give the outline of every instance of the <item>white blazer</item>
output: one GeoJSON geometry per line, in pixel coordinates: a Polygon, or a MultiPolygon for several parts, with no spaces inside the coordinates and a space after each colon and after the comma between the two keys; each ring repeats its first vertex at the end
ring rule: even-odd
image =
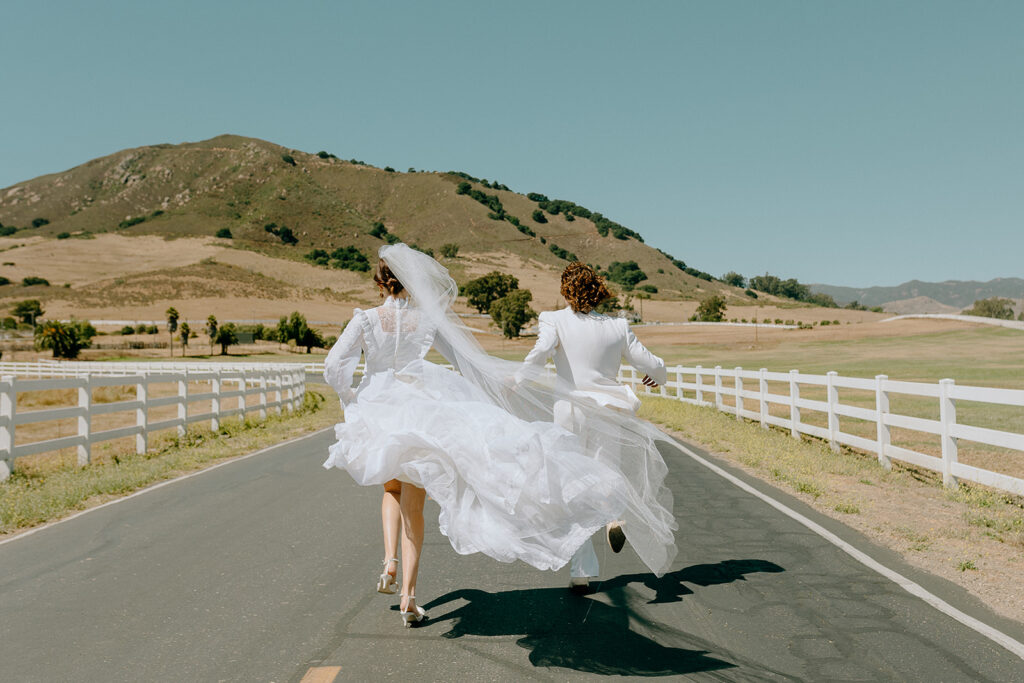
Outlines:
{"type": "Polygon", "coordinates": [[[539,317],[539,333],[537,342],[523,362],[542,366],[553,356],[558,376],[573,385],[579,393],[589,397],[603,405],[634,411],[640,406],[639,401],[630,388],[623,385],[616,378],[623,359],[659,384],[664,384],[667,378],[664,361],[650,352],[634,335],[625,319],[610,317],[596,312],[578,313],[568,307],[558,311],[542,312],[539,317]]]}

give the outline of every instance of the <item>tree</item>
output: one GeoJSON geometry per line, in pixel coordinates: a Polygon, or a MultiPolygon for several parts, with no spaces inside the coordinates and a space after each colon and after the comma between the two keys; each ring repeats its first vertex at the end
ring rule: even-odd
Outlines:
{"type": "Polygon", "coordinates": [[[1013,308],[1014,302],[1009,299],[997,297],[992,297],[975,301],[972,307],[963,311],[963,315],[972,315],[1007,320],[1013,320],[1013,308]]]}
{"type": "Polygon", "coordinates": [[[179,332],[179,336],[182,346],[182,356],[185,356],[189,338],[191,334],[191,329],[188,323],[186,321],[180,325],[179,332]]]}
{"type": "Polygon", "coordinates": [[[126,325],[121,328],[120,334],[123,336],[127,336],[135,334],[135,328],[130,325],[126,325]]]}
{"type": "Polygon", "coordinates": [[[11,313],[16,317],[20,318],[22,323],[31,324],[43,316],[44,312],[39,300],[29,299],[31,300],[24,300],[15,305],[11,313]]]}
{"type": "Polygon", "coordinates": [[[532,219],[537,223],[543,224],[548,222],[545,216],[543,211],[541,209],[537,209],[532,212],[532,219]]]}
{"type": "Polygon", "coordinates": [[[627,289],[631,289],[640,282],[647,279],[646,275],[639,267],[635,261],[621,262],[611,262],[605,275],[611,280],[621,285],[627,289]]]}
{"type": "Polygon", "coordinates": [[[50,282],[44,278],[36,276],[29,276],[22,279],[22,286],[29,286],[38,285],[49,286],[50,282]]]}
{"type": "Polygon", "coordinates": [[[92,338],[96,332],[92,325],[85,321],[73,321],[69,323],[65,323],[58,321],[44,321],[35,328],[35,345],[38,350],[51,350],[54,358],[72,359],[77,357],[81,349],[90,347],[92,338]]]}
{"type": "Polygon", "coordinates": [[[294,340],[297,346],[306,346],[306,353],[310,353],[312,348],[325,348],[326,342],[319,332],[309,326],[305,317],[295,310],[289,317],[281,317],[274,335],[279,343],[286,343],[290,340],[294,340]]]}
{"type": "Polygon", "coordinates": [[[715,294],[702,300],[693,319],[701,321],[712,322],[720,322],[724,320],[724,315],[726,307],[726,302],[724,298],[715,294]]]}
{"type": "Polygon", "coordinates": [[[733,271],[731,271],[722,276],[722,281],[726,284],[737,287],[746,287],[746,280],[742,275],[733,271]]]}
{"type": "Polygon", "coordinates": [[[215,316],[211,314],[208,318],[206,324],[206,331],[210,340],[210,354],[213,355],[213,346],[218,330],[218,322],[215,316]]]}
{"type": "Polygon", "coordinates": [[[458,254],[459,248],[459,244],[449,243],[445,243],[440,248],[440,252],[443,257],[448,258],[456,258],[458,254]]]}
{"type": "Polygon", "coordinates": [[[232,239],[233,237],[232,233],[230,229],[225,227],[220,229],[215,233],[215,237],[220,238],[228,239],[232,239]]]}
{"type": "Polygon", "coordinates": [[[467,297],[467,303],[477,309],[479,313],[488,313],[492,304],[496,300],[505,296],[512,291],[518,289],[519,284],[517,277],[497,271],[493,271],[483,276],[468,282],[462,287],[460,294],[467,297]]]}
{"type": "Polygon", "coordinates": [[[519,338],[522,327],[531,320],[537,317],[537,313],[528,305],[532,298],[532,294],[529,290],[515,289],[503,297],[492,302],[490,306],[490,313],[494,322],[502,331],[506,338],[519,338]]]}
{"type": "Polygon", "coordinates": [[[227,349],[230,345],[234,345],[238,344],[238,340],[236,327],[234,323],[229,322],[220,327],[216,332],[214,342],[221,346],[221,355],[227,355],[227,349]]]}
{"type": "Polygon", "coordinates": [[[169,353],[173,358],[173,344],[174,334],[178,328],[179,312],[173,307],[169,307],[165,313],[167,322],[167,327],[169,335],[169,353]]]}

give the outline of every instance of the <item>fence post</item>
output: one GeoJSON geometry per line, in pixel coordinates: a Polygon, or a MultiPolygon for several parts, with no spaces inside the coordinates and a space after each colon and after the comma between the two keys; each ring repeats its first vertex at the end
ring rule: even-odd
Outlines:
{"type": "Polygon", "coordinates": [[[954,386],[954,379],[943,379],[939,381],[940,397],[941,443],[943,483],[946,488],[955,488],[958,483],[952,472],[952,465],[958,461],[958,448],[956,439],[951,436],[951,427],[956,424],[956,411],[955,400],[950,396],[951,390],[954,386]]]}
{"type": "Polygon", "coordinates": [[[635,367],[631,366],[629,371],[630,377],[629,381],[631,390],[635,392],[637,391],[637,375],[635,367]]]}
{"type": "Polygon", "coordinates": [[[136,383],[136,401],[141,404],[136,410],[136,424],[138,431],[136,435],[136,450],[137,454],[145,454],[148,448],[148,376],[142,375],[136,383]]]}
{"type": "Polygon", "coordinates": [[[187,428],[188,400],[189,389],[188,384],[188,377],[189,371],[186,369],[181,375],[178,381],[178,418],[180,421],[177,430],[179,437],[185,436],[187,428]]]}
{"type": "Polygon", "coordinates": [[[743,398],[742,394],[743,388],[743,382],[740,374],[742,370],[741,366],[734,369],[735,407],[735,414],[737,421],[742,420],[743,402],[743,398]]]}
{"type": "Polygon", "coordinates": [[[77,419],[77,431],[80,442],[77,447],[77,462],[79,466],[89,465],[91,458],[91,404],[92,400],[91,391],[91,377],[87,375],[80,379],[78,390],[78,406],[81,411],[77,419]]]}
{"type": "Polygon", "coordinates": [[[767,370],[766,368],[761,368],[760,371],[759,385],[760,397],[760,424],[763,429],[768,429],[768,424],[767,420],[768,414],[767,393],[767,380],[766,376],[767,370]]]}
{"type": "Polygon", "coordinates": [[[715,397],[716,407],[719,411],[723,409],[722,400],[722,389],[721,370],[721,366],[715,366],[715,397]]]}
{"type": "Polygon", "coordinates": [[[799,374],[798,370],[792,369],[790,372],[790,377],[789,381],[790,385],[790,409],[791,435],[793,438],[800,439],[800,410],[798,404],[800,396],[799,384],[798,380],[799,374]]]}
{"type": "Polygon", "coordinates": [[[282,400],[283,396],[282,387],[283,381],[281,371],[279,370],[274,384],[275,388],[275,404],[276,412],[279,416],[283,413],[282,400]]]}
{"type": "Polygon", "coordinates": [[[16,412],[17,392],[17,378],[12,375],[4,375],[0,381],[0,481],[6,480],[12,472],[14,461],[13,457],[15,441],[15,424],[14,420],[16,412]]]}
{"type": "Polygon", "coordinates": [[[681,400],[684,398],[683,389],[683,380],[684,382],[682,367],[677,365],[676,374],[676,378],[677,384],[675,396],[676,400],[681,400]]]}
{"type": "Polygon", "coordinates": [[[221,368],[213,371],[214,376],[211,380],[211,388],[213,395],[211,402],[211,411],[212,415],[210,424],[211,430],[216,431],[220,429],[221,402],[220,398],[221,390],[221,368]]]}
{"type": "Polygon", "coordinates": [[[839,431],[839,419],[835,409],[838,402],[838,390],[834,383],[834,379],[839,374],[835,371],[828,371],[826,377],[827,407],[828,433],[829,437],[829,446],[832,451],[838,453],[839,451],[839,445],[837,441],[837,435],[839,431]]]}
{"type": "Polygon", "coordinates": [[[698,405],[703,404],[703,395],[702,372],[703,368],[698,364],[695,369],[696,373],[696,398],[698,405]]]}
{"type": "Polygon", "coordinates": [[[290,373],[286,373],[282,378],[286,383],[286,393],[287,401],[286,405],[289,412],[294,412],[295,409],[294,400],[295,393],[294,388],[294,374],[290,373]]]}
{"type": "Polygon", "coordinates": [[[246,419],[248,382],[244,371],[237,380],[238,386],[238,390],[240,393],[236,407],[240,410],[240,420],[244,423],[246,419]]]}
{"type": "Polygon", "coordinates": [[[259,378],[259,394],[258,398],[259,412],[259,417],[262,422],[267,419],[267,394],[266,390],[267,384],[266,371],[261,371],[259,378]]]}
{"type": "Polygon", "coordinates": [[[885,417],[890,411],[888,392],[884,388],[888,377],[884,375],[876,375],[876,391],[877,447],[879,464],[886,470],[892,470],[891,460],[886,453],[887,447],[891,441],[890,429],[885,421],[885,417]]]}

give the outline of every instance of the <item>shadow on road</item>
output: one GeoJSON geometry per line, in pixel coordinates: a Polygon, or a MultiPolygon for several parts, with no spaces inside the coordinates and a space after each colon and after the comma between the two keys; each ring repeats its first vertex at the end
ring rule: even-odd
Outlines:
{"type": "Polygon", "coordinates": [[[696,565],[657,578],[649,574],[622,575],[601,583],[596,588],[612,602],[574,596],[565,588],[526,589],[493,593],[471,589],[455,591],[430,602],[425,608],[434,610],[425,629],[452,621],[443,637],[523,635],[516,644],[530,651],[529,659],[534,666],[561,667],[594,674],[645,676],[666,676],[731,668],[736,665],[709,655],[709,645],[684,632],[660,623],[644,612],[643,605],[681,601],[680,596],[693,593],[682,582],[705,586],[743,580],[747,573],[784,571],[781,567],[761,560],[729,560],[718,564],[696,565]],[[642,584],[655,592],[655,599],[647,601],[631,584],[642,584]],[[631,621],[671,645],[665,645],[630,628],[631,621]],[[462,600],[466,603],[444,614],[438,614],[440,606],[462,600]]]}

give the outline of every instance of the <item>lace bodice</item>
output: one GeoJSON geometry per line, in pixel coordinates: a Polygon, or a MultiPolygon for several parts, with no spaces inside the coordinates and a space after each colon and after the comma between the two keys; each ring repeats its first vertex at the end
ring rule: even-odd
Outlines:
{"type": "Polygon", "coordinates": [[[419,310],[405,298],[389,297],[383,305],[366,311],[355,309],[351,320],[327,356],[324,373],[325,379],[338,393],[344,403],[349,402],[354,394],[351,384],[361,353],[365,356],[366,368],[364,378],[380,372],[391,370],[398,372],[413,362],[423,359],[435,341],[435,330],[420,314],[419,310]]]}

